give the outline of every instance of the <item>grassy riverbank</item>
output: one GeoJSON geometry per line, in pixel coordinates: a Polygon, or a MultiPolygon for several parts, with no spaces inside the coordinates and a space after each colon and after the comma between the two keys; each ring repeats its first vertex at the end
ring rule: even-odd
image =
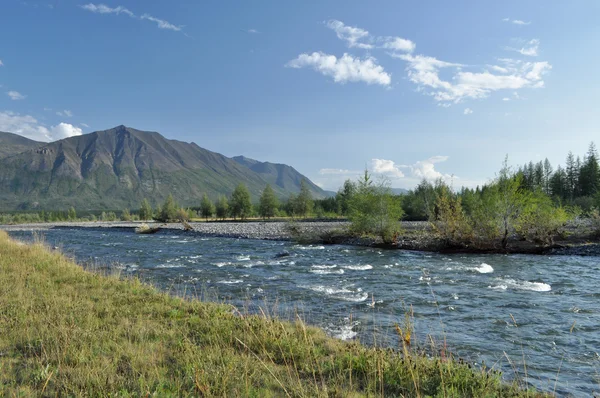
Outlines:
{"type": "Polygon", "coordinates": [[[0,232],[0,396],[82,396],[143,396],[155,393],[160,396],[352,396],[375,395],[400,396],[537,396],[521,390],[517,384],[503,384],[497,374],[488,369],[476,370],[448,359],[426,359],[406,344],[396,351],[368,348],[357,343],[347,343],[327,337],[321,330],[307,326],[299,320],[292,324],[264,316],[242,315],[230,306],[172,297],[136,280],[122,280],[85,271],[69,259],[38,244],[29,246],[10,240],[5,232],[0,232]]]}

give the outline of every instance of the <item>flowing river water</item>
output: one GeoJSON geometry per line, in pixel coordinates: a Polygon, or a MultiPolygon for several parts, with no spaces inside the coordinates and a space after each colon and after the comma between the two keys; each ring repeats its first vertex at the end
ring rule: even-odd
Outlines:
{"type": "MultiPolygon", "coordinates": [[[[265,311],[284,317],[292,317],[296,313],[310,323],[323,328],[331,335],[341,339],[359,339],[362,343],[398,347],[395,324],[403,324],[407,311],[413,311],[416,339],[424,345],[432,339],[440,345],[444,341],[453,354],[477,365],[493,366],[509,377],[517,377],[545,391],[556,391],[557,395],[589,396],[600,390],[600,257],[511,255],[451,255],[342,246],[299,245],[291,242],[205,237],[164,230],[154,235],[136,235],[130,230],[82,228],[62,228],[37,232],[49,246],[56,246],[85,266],[117,268],[124,274],[135,275],[173,293],[228,302],[243,310],[257,311],[259,306],[265,311]]],[[[10,236],[27,242],[35,237],[31,231],[11,231],[10,236]]]]}

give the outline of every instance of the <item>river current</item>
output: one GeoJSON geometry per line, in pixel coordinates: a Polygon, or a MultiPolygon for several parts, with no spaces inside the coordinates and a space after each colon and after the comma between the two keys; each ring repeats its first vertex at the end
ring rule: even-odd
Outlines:
{"type": "MultiPolygon", "coordinates": [[[[164,230],[154,235],[135,235],[131,230],[82,228],[78,229],[61,228],[37,232],[49,246],[59,248],[85,266],[117,269],[124,274],[137,276],[173,293],[232,303],[242,310],[255,311],[260,307],[267,312],[284,317],[299,316],[340,339],[359,339],[362,343],[399,347],[394,324],[403,324],[407,311],[413,312],[416,338],[420,345],[430,344],[432,338],[440,346],[443,340],[454,355],[477,365],[494,366],[510,378],[517,377],[545,391],[555,391],[559,395],[589,396],[600,390],[600,257],[509,255],[451,255],[342,246],[299,245],[291,242],[205,237],[164,230]]],[[[11,237],[28,241],[35,237],[31,231],[11,231],[11,237]]]]}

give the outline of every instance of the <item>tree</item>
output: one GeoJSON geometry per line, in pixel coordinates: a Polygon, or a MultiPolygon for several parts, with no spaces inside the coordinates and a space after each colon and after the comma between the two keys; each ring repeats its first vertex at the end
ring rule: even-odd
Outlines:
{"type": "Polygon", "coordinates": [[[468,243],[472,240],[472,234],[473,230],[470,221],[463,210],[461,197],[451,191],[451,190],[444,182],[440,187],[440,191],[436,203],[436,217],[433,226],[437,233],[445,240],[448,245],[464,245],[468,243]]]}
{"type": "Polygon", "coordinates": [[[122,212],[120,217],[121,221],[131,221],[132,219],[132,217],[130,213],[129,209],[125,208],[122,212]]]}
{"type": "Polygon", "coordinates": [[[279,204],[274,192],[270,184],[267,184],[261,195],[259,205],[259,213],[261,217],[266,218],[270,218],[274,216],[278,208],[279,204]]]}
{"type": "Polygon", "coordinates": [[[215,212],[215,205],[211,202],[206,193],[204,193],[204,194],[201,201],[201,216],[208,220],[208,218],[212,217],[215,212]]]}
{"type": "Polygon", "coordinates": [[[217,201],[215,206],[216,210],[216,216],[222,220],[223,220],[227,217],[229,209],[229,204],[226,197],[222,196],[220,196],[217,201]]]}
{"type": "Polygon", "coordinates": [[[528,240],[547,245],[554,244],[554,238],[560,231],[569,218],[568,214],[563,207],[555,207],[551,201],[550,197],[540,192],[535,192],[528,197],[523,209],[515,223],[515,229],[518,234],[528,240]]]}
{"type": "Polygon", "coordinates": [[[159,213],[156,219],[161,222],[169,222],[178,221],[180,216],[179,212],[180,208],[170,193],[167,198],[163,204],[159,213]]]}
{"type": "Polygon", "coordinates": [[[571,201],[573,200],[576,193],[576,188],[578,184],[578,170],[576,170],[576,165],[574,156],[572,152],[570,151],[567,157],[566,162],[565,169],[567,181],[566,182],[566,194],[571,201]]]}
{"type": "Polygon", "coordinates": [[[234,218],[239,217],[243,220],[247,218],[251,214],[252,210],[252,205],[249,192],[246,186],[241,182],[235,189],[230,199],[229,206],[231,214],[234,218]]]}
{"type": "Polygon", "coordinates": [[[562,200],[569,198],[569,186],[568,177],[567,173],[563,170],[561,166],[559,165],[554,173],[550,178],[549,183],[549,192],[548,194],[553,196],[562,200]]]}
{"type": "Polygon", "coordinates": [[[547,195],[551,195],[550,188],[550,181],[553,171],[551,164],[547,158],[544,160],[543,167],[543,187],[544,191],[547,195]]]}
{"type": "Polygon", "coordinates": [[[71,207],[68,212],[68,219],[69,221],[73,221],[76,220],[77,216],[76,211],[74,207],[71,207]]]}
{"type": "Polygon", "coordinates": [[[144,198],[141,204],[139,212],[139,216],[140,220],[150,220],[152,217],[153,213],[152,208],[150,204],[147,199],[144,198]]]}
{"type": "Polygon", "coordinates": [[[340,214],[345,216],[348,215],[350,208],[350,202],[356,191],[356,184],[349,179],[347,179],[344,183],[343,187],[337,192],[336,196],[336,200],[338,203],[338,210],[340,214]]]}
{"type": "Polygon", "coordinates": [[[381,237],[385,243],[391,243],[395,240],[396,236],[399,231],[399,221],[403,214],[400,198],[392,195],[388,180],[383,179],[377,184],[373,184],[367,169],[357,185],[357,189],[350,203],[350,209],[349,218],[351,222],[351,231],[359,235],[375,235],[381,237]]]}
{"type": "Polygon", "coordinates": [[[492,200],[492,205],[490,209],[492,212],[492,216],[495,221],[501,236],[501,248],[506,249],[510,235],[514,230],[516,222],[525,205],[526,199],[526,194],[521,187],[521,176],[517,174],[513,174],[508,164],[508,157],[506,157],[498,176],[495,182],[489,190],[492,200]]]}
{"type": "Polygon", "coordinates": [[[595,145],[592,141],[590,145],[582,166],[579,173],[579,178],[581,193],[582,196],[593,196],[598,192],[600,185],[600,166],[598,162],[598,156],[595,145]]]}
{"type": "Polygon", "coordinates": [[[295,213],[304,217],[311,213],[314,205],[312,195],[308,186],[308,185],[304,179],[301,182],[300,192],[295,202],[295,213]]]}

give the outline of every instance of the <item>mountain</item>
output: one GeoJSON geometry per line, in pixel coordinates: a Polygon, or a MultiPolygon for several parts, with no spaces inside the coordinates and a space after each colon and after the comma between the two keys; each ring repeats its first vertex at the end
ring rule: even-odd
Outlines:
{"type": "Polygon", "coordinates": [[[11,155],[15,154],[44,145],[44,143],[35,141],[16,134],[8,133],[4,132],[0,132],[0,159],[4,158],[11,155]]]}
{"type": "MultiPolygon", "coordinates": [[[[245,183],[254,199],[258,198],[267,183],[271,183],[278,197],[286,197],[293,192],[298,192],[301,179],[305,178],[287,165],[274,165],[276,170],[281,169],[283,185],[273,184],[273,175],[269,172],[258,172],[239,162],[191,143],[167,139],[156,132],[146,132],[123,126],[119,126],[112,129],[69,138],[46,144],[23,141],[20,145],[30,148],[18,153],[10,153],[0,160],[0,210],[41,208],[46,209],[63,209],[73,206],[77,209],[94,210],[136,208],[144,197],[156,204],[162,203],[170,192],[182,206],[197,206],[204,192],[214,199],[220,194],[229,195],[240,181],[245,183]]],[[[324,191],[310,182],[311,190],[315,198],[324,197],[324,191]]]]}
{"type": "Polygon", "coordinates": [[[285,191],[294,193],[299,192],[299,188],[302,180],[306,180],[312,192],[319,192],[320,196],[327,197],[327,193],[297,171],[293,167],[283,164],[279,164],[267,162],[262,162],[242,156],[237,156],[232,158],[233,160],[257,173],[274,188],[279,188],[285,191]]]}

